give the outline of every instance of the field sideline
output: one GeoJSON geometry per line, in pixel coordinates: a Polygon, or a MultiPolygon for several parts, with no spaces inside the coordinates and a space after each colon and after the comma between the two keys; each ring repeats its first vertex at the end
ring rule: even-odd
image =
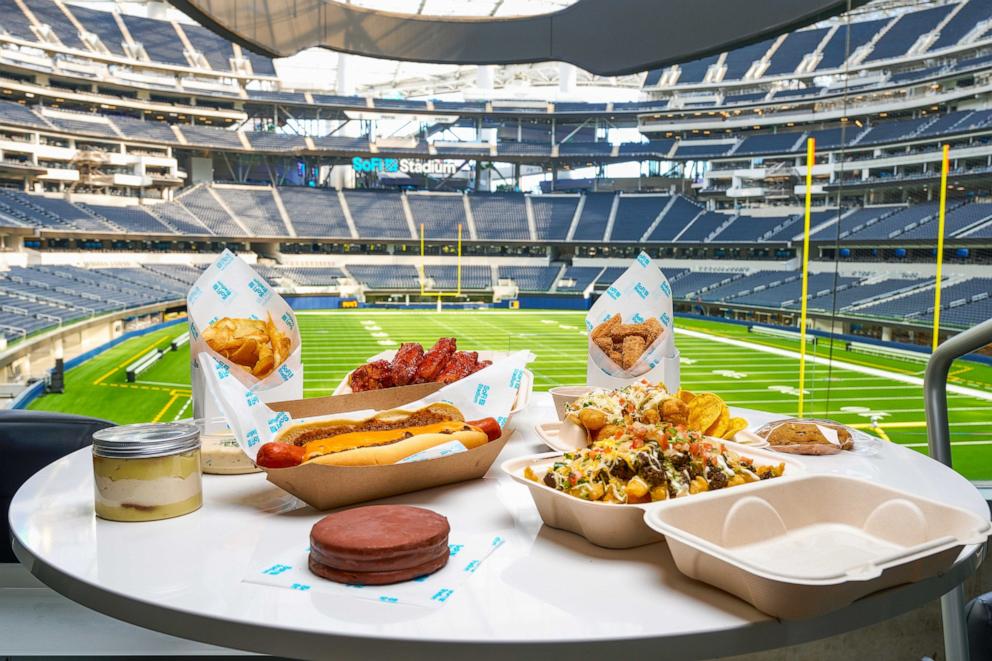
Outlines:
{"type": "MultiPolygon", "coordinates": [[[[585,382],[586,339],[582,312],[518,311],[437,312],[356,310],[303,312],[298,314],[304,349],[305,396],[328,395],[348,371],[368,357],[407,340],[430,344],[441,336],[456,336],[460,349],[531,350],[537,357],[531,365],[537,389],[585,382]]],[[[682,358],[682,385],[688,389],[714,391],[735,405],[795,415],[798,393],[798,341],[750,335],[744,326],[679,317],[677,342],[682,358]]],[[[125,383],[124,367],[154,347],[167,347],[170,340],[185,330],[179,325],[127,341],[66,373],[66,394],[42,396],[33,402],[29,408],[63,411],[105,418],[121,423],[171,420],[191,416],[187,347],[169,353],[134,384],[125,383]]],[[[829,417],[850,424],[871,425],[873,418],[891,440],[925,452],[926,442],[921,384],[924,363],[847,352],[839,341],[833,348],[833,358],[849,367],[808,362],[805,387],[808,414],[829,417]]],[[[970,479],[992,479],[992,433],[988,429],[988,414],[992,408],[992,366],[960,361],[952,373],[952,383],[981,392],[973,394],[949,393],[955,467],[970,479]]],[[[823,340],[811,355],[827,358],[830,346],[823,340]]]]}

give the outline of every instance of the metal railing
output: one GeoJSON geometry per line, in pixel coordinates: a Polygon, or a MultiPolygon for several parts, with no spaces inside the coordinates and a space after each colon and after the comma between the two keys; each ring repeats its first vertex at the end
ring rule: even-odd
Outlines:
{"type": "MultiPolygon", "coordinates": [[[[951,365],[957,359],[992,343],[992,318],[947,340],[934,351],[927,365],[924,382],[924,393],[928,441],[930,457],[951,468],[952,463],[947,396],[947,382],[951,365]]],[[[960,585],[941,597],[941,606],[946,658],[951,661],[968,661],[969,654],[964,595],[964,588],[960,585]]]]}

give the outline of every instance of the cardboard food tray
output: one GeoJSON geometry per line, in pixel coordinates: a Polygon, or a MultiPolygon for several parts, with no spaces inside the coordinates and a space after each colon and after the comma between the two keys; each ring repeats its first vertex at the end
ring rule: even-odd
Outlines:
{"type": "MultiPolygon", "coordinates": [[[[526,407],[533,389],[533,374],[530,370],[524,369],[517,397],[509,414],[511,416],[521,411],[526,407]]],[[[478,352],[480,360],[489,360],[496,362],[509,356],[514,352],[483,350],[478,352]]],[[[338,395],[353,394],[349,382],[353,369],[345,375],[332,394],[338,395]]],[[[378,360],[392,360],[395,356],[397,350],[387,350],[366,359],[366,363],[378,360]]]]}
{"type": "MultiPolygon", "coordinates": [[[[346,467],[307,463],[291,468],[265,469],[268,480],[318,510],[324,510],[481,477],[486,473],[512,434],[512,430],[505,428],[500,438],[470,450],[424,461],[377,466],[346,467]]],[[[288,412],[296,421],[303,418],[356,411],[368,412],[400,408],[405,404],[416,401],[439,390],[442,386],[432,383],[341,395],[273,403],[269,405],[273,410],[288,412]]]]}
{"type": "Polygon", "coordinates": [[[965,545],[983,543],[992,529],[987,517],[858,478],[823,473],[786,481],[773,480],[756,484],[755,489],[745,492],[735,489],[713,492],[708,499],[689,498],[674,500],[669,507],[649,510],[645,515],[646,524],[666,537],[675,563],[682,573],[734,594],[769,615],[786,619],[810,618],[848,605],[857,599],[883,589],[932,577],[950,568],[965,545]]]}
{"type": "MultiPolygon", "coordinates": [[[[680,501],[702,499],[724,492],[746,493],[761,483],[751,483],[713,492],[708,492],[657,502],[638,504],[618,504],[584,500],[523,477],[527,466],[540,473],[562,456],[562,452],[550,452],[508,460],[501,465],[501,469],[516,481],[528,487],[544,523],[551,527],[571,531],[584,537],[593,544],[608,548],[629,548],[662,541],[665,537],[645,524],[645,512],[655,508],[663,508],[680,501]]],[[[783,476],[772,481],[785,480],[805,472],[805,467],[798,461],[762,450],[717,439],[713,439],[745,457],[751,458],[762,464],[775,465],[783,462],[786,468],[783,476]]]]}

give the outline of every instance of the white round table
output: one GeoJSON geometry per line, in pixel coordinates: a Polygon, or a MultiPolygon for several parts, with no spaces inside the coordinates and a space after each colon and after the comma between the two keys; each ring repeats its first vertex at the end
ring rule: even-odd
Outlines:
{"type": "MultiPolygon", "coordinates": [[[[444,606],[434,609],[380,603],[316,592],[302,592],[242,582],[261,535],[277,535],[306,542],[311,525],[323,516],[267,482],[264,475],[205,476],[203,509],[184,517],[152,523],[116,523],[97,519],[93,512],[93,481],[89,449],[76,452],[36,473],[15,495],[9,512],[16,554],[35,576],[62,594],[95,610],[153,630],[232,648],[299,658],[369,659],[392,654],[407,659],[435,659],[442,655],[482,658],[542,659],[601,654],[685,659],[714,657],[790,645],[869,625],[921,606],[961,584],[980,565],[985,545],[966,548],[947,574],[869,596],[844,609],[811,620],[778,622],[733,596],[685,577],[676,569],[664,542],[622,551],[596,547],[577,535],[543,526],[527,490],[500,473],[498,465],[510,457],[546,451],[532,425],[555,418],[549,395],[539,392],[528,409],[514,419],[516,432],[486,478],[399,496],[386,501],[426,506],[448,516],[454,531],[477,532],[512,529],[508,543],[491,556],[444,606]]],[[[842,455],[802,458],[811,472],[835,472],[864,477],[971,510],[987,519],[988,507],[971,484],[948,468],[913,451],[885,442],[875,456],[842,455]]],[[[755,425],[774,417],[752,411],[741,412],[755,425]]]]}

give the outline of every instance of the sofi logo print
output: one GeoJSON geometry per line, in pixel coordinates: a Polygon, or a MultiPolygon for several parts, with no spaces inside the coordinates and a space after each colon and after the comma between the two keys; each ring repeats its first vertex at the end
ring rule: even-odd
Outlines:
{"type": "Polygon", "coordinates": [[[648,289],[642,283],[638,282],[634,286],[633,290],[642,300],[647,298],[649,294],[648,289]]]}
{"type": "Polygon", "coordinates": [[[234,255],[228,251],[225,251],[216,262],[216,266],[218,270],[224,270],[233,262],[234,255]]]}
{"type": "Polygon", "coordinates": [[[222,301],[226,301],[231,297],[232,293],[229,287],[227,287],[222,281],[217,281],[212,285],[212,289],[222,301]]]}
{"type": "Polygon", "coordinates": [[[284,365],[278,369],[278,373],[280,377],[283,381],[287,381],[293,376],[293,372],[288,366],[284,365]]]}
{"type": "Polygon", "coordinates": [[[453,590],[445,588],[435,593],[430,599],[437,601],[444,602],[453,594],[453,590]]]}
{"type": "Polygon", "coordinates": [[[187,296],[187,300],[189,304],[195,303],[202,295],[202,290],[199,286],[195,286],[191,288],[187,296]]]}
{"type": "Polygon", "coordinates": [[[256,407],[259,403],[259,399],[257,395],[252,391],[248,390],[249,391],[245,391],[245,396],[246,404],[250,407],[256,407]]]}
{"type": "Polygon", "coordinates": [[[252,278],[248,283],[248,287],[257,297],[261,301],[267,298],[270,294],[269,288],[263,283],[256,278],[252,278]]]}
{"type": "Polygon", "coordinates": [[[633,323],[643,323],[644,321],[644,317],[638,312],[633,315],[632,320],[633,323]]]}
{"type": "Polygon", "coordinates": [[[667,296],[672,297],[672,289],[667,281],[663,281],[661,284],[661,289],[663,293],[667,296]]]}
{"type": "Polygon", "coordinates": [[[218,361],[215,361],[215,367],[219,380],[223,380],[230,376],[230,367],[226,364],[222,363],[218,361]]]}
{"type": "Polygon", "coordinates": [[[293,317],[287,312],[282,315],[281,318],[282,320],[290,330],[295,329],[295,321],[293,317]]]}
{"type": "Polygon", "coordinates": [[[257,430],[253,428],[247,432],[246,436],[246,440],[248,447],[253,447],[260,442],[260,438],[259,434],[257,430]]]}
{"type": "Polygon", "coordinates": [[[616,287],[610,286],[606,292],[611,299],[615,300],[620,299],[621,293],[616,287]]]}
{"type": "Polygon", "coordinates": [[[287,412],[280,412],[276,415],[267,421],[268,428],[271,433],[276,433],[289,419],[287,412]]]}
{"type": "Polygon", "coordinates": [[[522,378],[523,370],[516,367],[511,374],[509,384],[509,388],[519,388],[522,378]]]}
{"type": "Polygon", "coordinates": [[[642,267],[646,267],[650,263],[650,259],[646,253],[642,252],[637,256],[636,260],[642,267]]]}
{"type": "Polygon", "coordinates": [[[464,545],[458,544],[449,544],[449,556],[452,557],[456,556],[462,549],[464,545]]]}
{"type": "Polygon", "coordinates": [[[473,400],[476,405],[485,406],[488,396],[490,386],[486,384],[479,384],[475,392],[473,400]]]}
{"type": "Polygon", "coordinates": [[[659,318],[663,325],[667,327],[670,327],[672,323],[671,317],[666,313],[662,313],[659,318]]]}

